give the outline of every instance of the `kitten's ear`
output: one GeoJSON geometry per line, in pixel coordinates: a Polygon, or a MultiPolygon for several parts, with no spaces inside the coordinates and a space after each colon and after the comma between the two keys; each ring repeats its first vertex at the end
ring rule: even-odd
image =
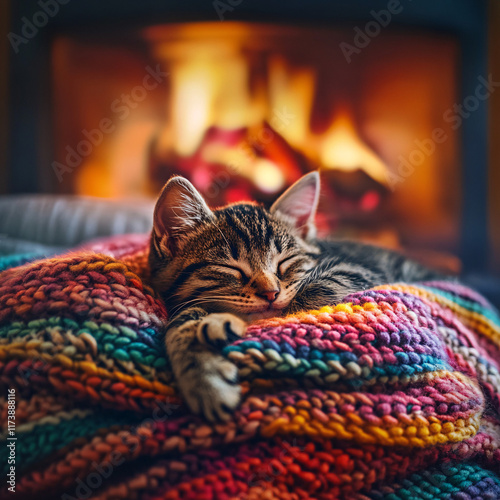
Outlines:
{"type": "Polygon", "coordinates": [[[305,239],[315,238],[316,230],[314,219],[319,201],[320,185],[320,180],[319,173],[316,171],[307,174],[298,180],[281,195],[272,206],[270,210],[271,214],[278,216],[299,230],[301,236],[305,239]]]}
{"type": "Polygon", "coordinates": [[[153,234],[157,248],[162,254],[173,255],[179,249],[183,241],[196,226],[202,222],[213,218],[213,214],[200,194],[188,180],[179,176],[170,179],[163,188],[155,207],[154,213],[153,234]]]}

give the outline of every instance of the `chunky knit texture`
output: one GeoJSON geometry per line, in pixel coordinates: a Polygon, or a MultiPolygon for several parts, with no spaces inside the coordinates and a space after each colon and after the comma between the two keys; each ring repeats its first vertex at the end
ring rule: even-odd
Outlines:
{"type": "MultiPolygon", "coordinates": [[[[500,319],[485,299],[465,287],[444,282],[387,285],[346,297],[342,304],[284,318],[266,320],[248,327],[248,337],[225,348],[224,354],[239,367],[245,397],[230,423],[211,425],[190,414],[180,399],[163,351],[162,330],[167,320],[164,306],[147,284],[145,242],[129,241],[114,240],[110,247],[101,242],[98,253],[86,250],[9,269],[0,274],[0,376],[3,431],[0,458],[3,478],[7,472],[7,388],[16,389],[16,499],[48,498],[143,499],[388,499],[500,499],[500,319]]],[[[11,498],[4,479],[0,486],[0,498],[11,498]]]]}

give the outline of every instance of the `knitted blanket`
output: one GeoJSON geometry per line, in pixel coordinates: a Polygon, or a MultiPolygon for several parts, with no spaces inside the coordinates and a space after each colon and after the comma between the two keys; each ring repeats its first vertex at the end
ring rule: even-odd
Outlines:
{"type": "Polygon", "coordinates": [[[164,306],[147,283],[145,241],[120,245],[116,239],[111,250],[102,245],[97,253],[85,250],[8,269],[0,274],[0,401],[2,413],[0,498],[33,499],[232,499],[500,499],[500,321],[495,311],[480,295],[459,285],[446,282],[388,285],[347,296],[342,303],[289,317],[265,320],[248,327],[248,336],[225,348],[224,354],[238,365],[245,398],[231,421],[212,425],[189,413],[179,396],[165,356],[162,335],[167,318],[164,306]]]}

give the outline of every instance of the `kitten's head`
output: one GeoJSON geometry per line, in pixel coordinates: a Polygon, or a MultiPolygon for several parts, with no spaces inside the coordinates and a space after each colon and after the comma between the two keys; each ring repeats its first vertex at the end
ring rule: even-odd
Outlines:
{"type": "Polygon", "coordinates": [[[258,204],[238,203],[211,211],[192,183],[181,177],[172,177],[164,187],[155,207],[150,256],[150,264],[153,284],[162,295],[171,314],[185,307],[198,305],[209,312],[231,312],[248,320],[279,315],[289,306],[308,270],[314,266],[317,249],[312,243],[315,233],[314,218],[319,198],[319,174],[313,171],[297,181],[267,210],[258,204]]]}

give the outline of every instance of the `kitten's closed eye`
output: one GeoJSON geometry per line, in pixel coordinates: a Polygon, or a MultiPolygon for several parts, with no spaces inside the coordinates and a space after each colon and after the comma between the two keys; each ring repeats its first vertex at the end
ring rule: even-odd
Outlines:
{"type": "Polygon", "coordinates": [[[276,272],[276,277],[277,275],[279,279],[283,279],[283,278],[288,270],[300,256],[299,254],[294,254],[296,255],[291,255],[288,257],[286,257],[279,262],[278,265],[276,272]]]}
{"type": "Polygon", "coordinates": [[[248,283],[250,279],[245,272],[240,268],[236,266],[229,265],[223,264],[212,264],[211,267],[214,268],[222,270],[224,272],[228,272],[237,278],[241,280],[244,284],[248,283]]]}

